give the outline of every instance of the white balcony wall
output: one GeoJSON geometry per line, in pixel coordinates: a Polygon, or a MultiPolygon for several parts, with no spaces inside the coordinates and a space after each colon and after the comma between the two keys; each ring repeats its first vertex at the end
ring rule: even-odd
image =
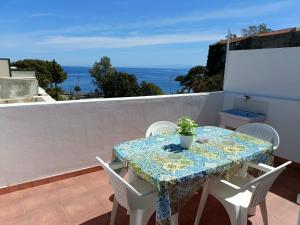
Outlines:
{"type": "Polygon", "coordinates": [[[228,61],[226,69],[224,87],[224,109],[236,108],[256,112],[265,113],[267,117],[267,123],[274,127],[279,133],[281,141],[280,146],[275,155],[300,163],[300,150],[299,146],[300,126],[299,111],[300,113],[300,47],[295,47],[291,48],[279,48],[267,49],[229,51],[228,61]],[[252,100],[244,101],[243,95],[249,95],[252,100]]]}
{"type": "Polygon", "coordinates": [[[11,185],[84,168],[96,165],[95,156],[99,155],[110,160],[113,146],[123,141],[137,138],[144,137],[147,127],[152,123],[159,120],[169,120],[175,122],[180,116],[189,116],[197,120],[200,125],[218,125],[218,113],[223,105],[223,92],[147,97],[85,100],[65,102],[25,104],[19,105],[0,105],[0,169],[1,173],[0,186],[11,185]]]}

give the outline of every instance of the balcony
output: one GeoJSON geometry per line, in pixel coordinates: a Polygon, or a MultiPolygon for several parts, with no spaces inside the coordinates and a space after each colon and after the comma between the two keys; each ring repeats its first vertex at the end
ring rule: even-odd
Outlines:
{"type": "MultiPolygon", "coordinates": [[[[97,225],[105,225],[109,224],[110,216],[112,205],[113,193],[103,170],[94,172],[38,186],[32,187],[6,194],[0,196],[0,216],[1,224],[5,224],[31,225],[35,224],[52,225],[97,225]]],[[[287,225],[296,224],[299,207],[295,202],[296,195],[300,188],[300,172],[289,167],[285,172],[282,173],[273,186],[267,197],[268,216],[270,225],[287,225]]],[[[222,224],[230,225],[229,217],[221,204],[213,197],[209,197],[200,225],[222,224]]],[[[179,224],[192,225],[193,223],[201,194],[196,194],[180,212],[179,220],[179,224]]],[[[116,225],[129,224],[129,217],[124,209],[119,209],[117,217],[116,225]]],[[[259,209],[257,215],[248,218],[248,224],[257,225],[262,223],[261,215],[259,209]]],[[[155,224],[153,215],[148,225],[155,224]]]]}
{"type": "MultiPolygon", "coordinates": [[[[0,153],[1,173],[0,183],[3,188],[0,197],[0,219],[8,224],[108,224],[111,210],[113,194],[103,171],[97,171],[78,176],[83,171],[92,171],[97,170],[95,156],[99,155],[109,160],[111,156],[112,146],[123,141],[144,136],[146,128],[153,122],[159,120],[169,120],[174,121],[181,116],[190,116],[197,119],[200,125],[218,125],[218,112],[222,110],[224,106],[234,104],[234,99],[243,97],[220,92],[210,93],[164,96],[91,100],[64,102],[42,103],[29,103],[22,105],[3,105],[0,109],[0,124],[3,135],[0,136],[1,149],[0,153]]],[[[279,177],[268,196],[268,204],[270,224],[295,224],[299,207],[295,202],[297,193],[300,189],[299,181],[300,177],[299,171],[290,168],[279,177]]],[[[229,224],[229,219],[225,211],[219,203],[211,197],[205,210],[203,219],[200,224],[229,224]]],[[[180,213],[181,224],[193,224],[200,194],[197,194],[180,213]]],[[[119,210],[118,215],[118,224],[127,224],[128,218],[124,210],[119,210]]],[[[249,224],[261,224],[261,217],[258,209],[258,215],[249,218],[249,224]]],[[[285,148],[285,141],[276,154],[280,155],[282,150],[286,154],[293,153],[293,148],[285,148]]],[[[276,99],[268,99],[270,108],[277,104],[276,99]]],[[[281,126],[279,130],[281,135],[286,126],[281,126]]],[[[149,223],[154,225],[154,216],[149,223]]],[[[292,104],[289,100],[286,104],[292,104]]]]}
{"type": "MultiPolygon", "coordinates": [[[[283,52],[282,58],[287,57],[286,49],[275,49],[265,51],[262,59],[258,59],[256,64],[262,63],[260,67],[251,64],[248,56],[262,50],[241,51],[232,55],[231,60],[240,62],[230,64],[224,86],[224,92],[125,98],[84,100],[61,102],[44,102],[17,104],[0,104],[0,208],[0,224],[104,224],[108,224],[112,203],[112,192],[104,173],[97,166],[95,155],[110,161],[113,146],[123,141],[144,137],[147,128],[151,123],[161,120],[176,121],[179,117],[186,116],[192,117],[201,126],[209,125],[219,126],[219,111],[235,108],[265,114],[267,117],[265,122],[274,127],[279,133],[281,143],[274,156],[300,163],[299,144],[299,132],[300,122],[299,118],[300,104],[298,73],[293,73],[290,80],[281,77],[282,67],[288,66],[284,71],[298,71],[298,62],[289,60],[287,66],[285,60],[276,60],[285,63],[271,64],[275,57],[280,57],[277,51],[283,52]],[[272,74],[273,83],[278,84],[278,88],[271,88],[275,85],[267,82],[272,74]],[[265,69],[261,71],[263,65],[274,65],[265,69]],[[245,100],[244,94],[250,95],[251,99],[245,100]],[[233,65],[242,65],[242,68],[234,68],[233,65]],[[258,79],[265,75],[263,82],[258,79]],[[292,78],[296,81],[287,84],[292,78]],[[260,88],[263,83],[267,88],[260,88]],[[244,79],[236,79],[242,75],[244,79]]],[[[296,224],[299,208],[295,201],[300,188],[300,171],[289,167],[277,180],[267,198],[270,224],[290,225],[296,224]]],[[[224,209],[215,199],[210,197],[200,224],[229,224],[229,219],[224,209]]],[[[187,225],[193,223],[201,191],[180,211],[180,223],[187,225]]],[[[119,210],[117,224],[129,224],[125,210],[119,210]]],[[[257,215],[249,218],[248,224],[262,224],[259,209],[257,215]]],[[[300,54],[300,48],[297,48],[291,58],[296,60],[295,54],[300,54]]],[[[154,216],[149,223],[154,225],[154,216]]],[[[256,59],[255,55],[250,59],[256,59]]]]}

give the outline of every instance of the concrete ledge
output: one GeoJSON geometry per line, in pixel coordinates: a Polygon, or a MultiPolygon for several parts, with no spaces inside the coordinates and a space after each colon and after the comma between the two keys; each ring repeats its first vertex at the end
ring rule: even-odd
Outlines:
{"type": "Polygon", "coordinates": [[[30,97],[34,96],[38,94],[38,81],[34,78],[24,78],[26,79],[20,78],[0,78],[0,99],[14,99],[22,97],[23,98],[30,97]]]}

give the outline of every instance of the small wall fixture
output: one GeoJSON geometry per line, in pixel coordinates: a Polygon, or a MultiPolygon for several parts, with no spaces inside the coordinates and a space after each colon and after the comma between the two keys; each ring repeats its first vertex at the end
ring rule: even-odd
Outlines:
{"type": "Polygon", "coordinates": [[[247,95],[244,95],[245,99],[246,102],[251,99],[251,97],[247,95]]]}

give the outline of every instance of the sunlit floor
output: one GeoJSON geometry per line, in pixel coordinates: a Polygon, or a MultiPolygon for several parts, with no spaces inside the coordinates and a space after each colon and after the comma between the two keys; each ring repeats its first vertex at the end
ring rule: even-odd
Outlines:
{"type": "MultiPolygon", "coordinates": [[[[96,172],[59,181],[7,194],[0,195],[0,225],[31,225],[35,224],[40,225],[73,225],[77,224],[88,225],[105,225],[109,224],[110,216],[112,205],[113,193],[106,177],[103,171],[96,172]]],[[[270,225],[296,225],[298,213],[300,206],[296,204],[296,197],[298,192],[300,192],[300,171],[289,168],[281,174],[273,186],[267,197],[268,216],[270,225]]],[[[223,225],[230,224],[229,218],[224,208],[213,197],[209,197],[208,201],[201,219],[200,224],[213,225],[223,225]]],[[[181,211],[179,217],[179,223],[182,225],[192,225],[194,221],[195,215],[199,200],[201,194],[197,194],[181,211]]],[[[116,225],[129,224],[129,219],[124,209],[119,208],[116,221],[116,225]]],[[[258,225],[263,223],[259,209],[258,208],[256,216],[249,217],[248,224],[258,225]]],[[[155,218],[154,214],[148,224],[155,224],[155,218]]]]}

